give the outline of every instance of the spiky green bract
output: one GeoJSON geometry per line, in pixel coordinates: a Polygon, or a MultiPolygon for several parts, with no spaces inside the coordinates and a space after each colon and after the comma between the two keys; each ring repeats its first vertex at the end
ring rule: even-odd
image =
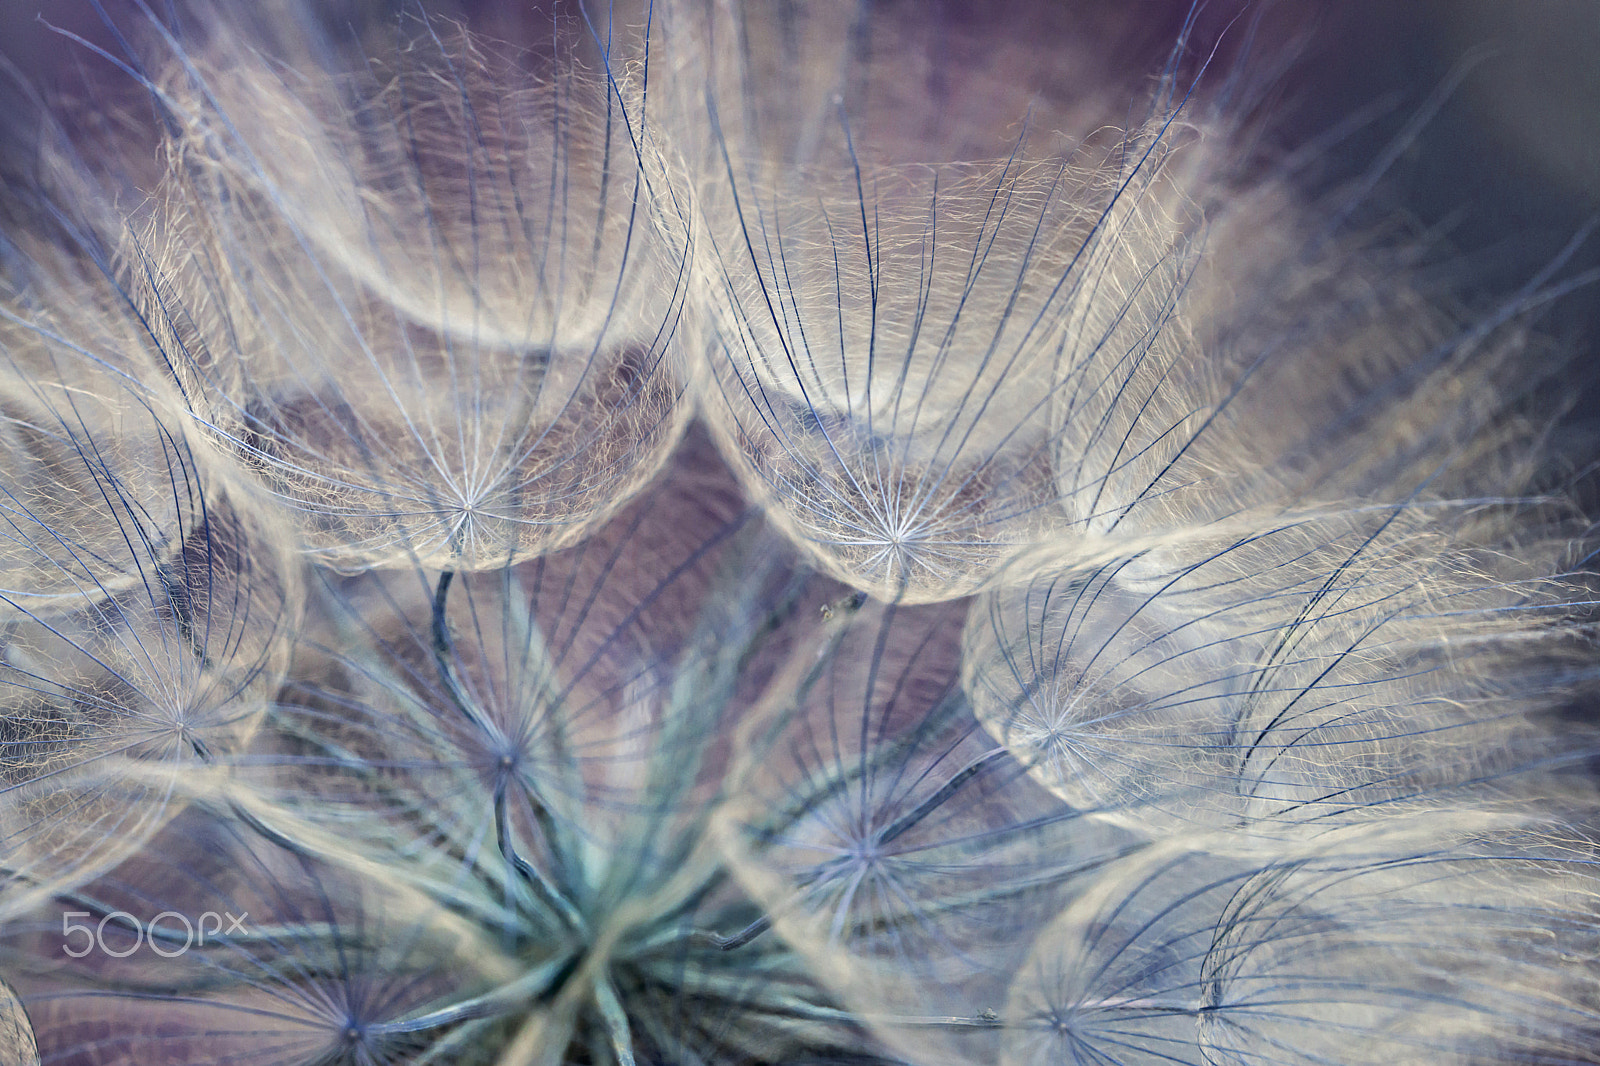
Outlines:
{"type": "MultiPolygon", "coordinates": [[[[328,582],[320,606],[330,644],[303,643],[297,674],[255,747],[228,778],[192,782],[220,833],[237,837],[256,870],[304,869],[310,873],[273,876],[272,935],[225,936],[183,964],[198,969],[194,985],[151,967],[89,977],[97,992],[32,991],[32,999],[79,1018],[106,1017],[106,999],[136,1004],[154,986],[168,986],[159,1022],[131,1018],[101,1041],[118,1055],[177,1062],[205,1041],[232,1048],[233,1061],[282,1063],[760,1061],[777,1052],[796,1061],[846,1046],[860,1026],[830,1000],[731,877],[707,825],[727,797],[733,731],[749,702],[762,700],[761,676],[792,678],[791,658],[821,672],[839,653],[839,640],[818,627],[817,598],[720,485],[689,472],[673,492],[650,494],[583,547],[515,568],[468,576],[409,573],[328,582]]],[[[144,909],[245,904],[261,887],[255,871],[225,891],[134,862],[117,872],[139,891],[144,909]]]]}

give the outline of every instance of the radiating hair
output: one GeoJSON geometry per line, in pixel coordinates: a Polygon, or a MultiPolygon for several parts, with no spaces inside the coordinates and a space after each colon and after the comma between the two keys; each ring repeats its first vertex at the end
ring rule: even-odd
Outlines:
{"type": "Polygon", "coordinates": [[[1536,408],[1572,353],[1537,329],[1540,312],[1596,278],[1573,265],[1583,233],[1514,291],[1470,310],[1420,264],[1437,250],[1371,198],[1432,105],[1350,187],[1328,191],[1307,175],[1342,132],[1292,151],[1276,142],[1272,104],[1295,52],[1251,58],[1272,19],[1263,4],[1214,34],[1191,3],[1153,77],[1134,85],[1084,5],[1013,5],[1002,19],[904,0],[586,0],[452,19],[406,3],[101,6],[102,35],[70,42],[121,88],[98,123],[78,98],[30,89],[41,125],[0,168],[0,1060],[0,1065],[477,1066],[936,1066],[1586,1063],[1600,1044],[1596,917],[1593,530],[1536,408]]]}

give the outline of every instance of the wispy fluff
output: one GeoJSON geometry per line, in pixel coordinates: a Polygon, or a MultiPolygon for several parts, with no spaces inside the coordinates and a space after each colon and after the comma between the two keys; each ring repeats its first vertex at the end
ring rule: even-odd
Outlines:
{"type": "Polygon", "coordinates": [[[0,705],[3,709],[4,803],[0,808],[1,914],[76,881],[129,854],[182,805],[174,790],[178,776],[235,755],[246,746],[285,674],[299,605],[299,573],[273,516],[257,513],[199,460],[185,423],[123,369],[140,358],[140,338],[93,267],[53,256],[17,280],[0,322],[0,427],[4,435],[3,530],[4,588],[0,590],[0,705]]]}
{"type": "Polygon", "coordinates": [[[170,169],[128,254],[136,299],[158,333],[174,379],[200,422],[295,512],[305,539],[326,563],[351,572],[371,566],[446,565],[477,569],[563,546],[587,534],[656,471],[681,432],[687,408],[665,359],[687,293],[689,221],[640,164],[659,148],[606,73],[582,68],[559,37],[543,69],[484,51],[455,27],[425,22],[381,58],[322,69],[287,69],[223,21],[201,54],[168,61],[154,98],[173,129],[164,143],[170,169]]]}
{"type": "Polygon", "coordinates": [[[1388,155],[1349,192],[1316,191],[1307,169],[1330,144],[1278,146],[1270,84],[1294,54],[1251,59],[1258,8],[1208,38],[1196,7],[1141,89],[1115,79],[1093,24],[1035,12],[1003,27],[897,2],[665,0],[541,6],[535,18],[290,5],[96,11],[102,31],[70,42],[133,102],[91,140],[81,103],[41,87],[5,199],[0,314],[0,1065],[539,1066],[1590,1063],[1599,1037],[1592,538],[1529,403],[1570,353],[1536,335],[1539,311],[1593,280],[1559,257],[1481,311],[1466,314],[1416,265],[1429,249],[1370,205],[1388,155]],[[1059,57],[1006,66],[1029,34],[1060,42],[1059,57]]]}

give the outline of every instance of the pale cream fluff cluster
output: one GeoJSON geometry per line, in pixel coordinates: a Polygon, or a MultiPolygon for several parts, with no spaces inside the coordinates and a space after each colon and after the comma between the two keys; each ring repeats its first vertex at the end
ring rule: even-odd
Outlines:
{"type": "Polygon", "coordinates": [[[1584,522],[1561,490],[1542,483],[1541,423],[1519,404],[1544,357],[1531,315],[1578,281],[1553,268],[1488,315],[1461,315],[1416,280],[1408,244],[1354,233],[1359,202],[1312,200],[1289,157],[1259,148],[1257,103],[1189,32],[1132,109],[1084,38],[1005,77],[1032,27],[933,30],[919,5],[828,0],[661,0],[628,8],[581,4],[486,33],[424,12],[338,25],[297,4],[112,20],[129,89],[152,118],[118,134],[125,187],[75,153],[73,103],[54,100],[30,183],[6,202],[0,335],[0,1063],[281,1066],[870,1064],[1438,1064],[1591,1062],[1600,1036],[1600,918],[1587,693],[1595,672],[1584,522]]]}

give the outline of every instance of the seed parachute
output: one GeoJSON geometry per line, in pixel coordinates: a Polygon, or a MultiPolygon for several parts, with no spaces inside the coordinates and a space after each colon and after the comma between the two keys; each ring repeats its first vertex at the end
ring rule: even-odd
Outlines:
{"type": "Polygon", "coordinates": [[[1477,66],[1309,132],[1283,118],[1320,24],[1292,5],[941,0],[222,1],[52,0],[6,45],[0,127],[0,1066],[1557,1066],[1600,1063],[1600,873],[1592,438],[1556,401],[1577,405],[1585,342],[1555,314],[1590,295],[1588,231],[1576,226],[1513,282],[1481,294],[1444,238],[1397,217],[1385,182],[1477,66]],[[1338,163],[1388,121],[1397,131],[1341,179],[1338,163]]]}

